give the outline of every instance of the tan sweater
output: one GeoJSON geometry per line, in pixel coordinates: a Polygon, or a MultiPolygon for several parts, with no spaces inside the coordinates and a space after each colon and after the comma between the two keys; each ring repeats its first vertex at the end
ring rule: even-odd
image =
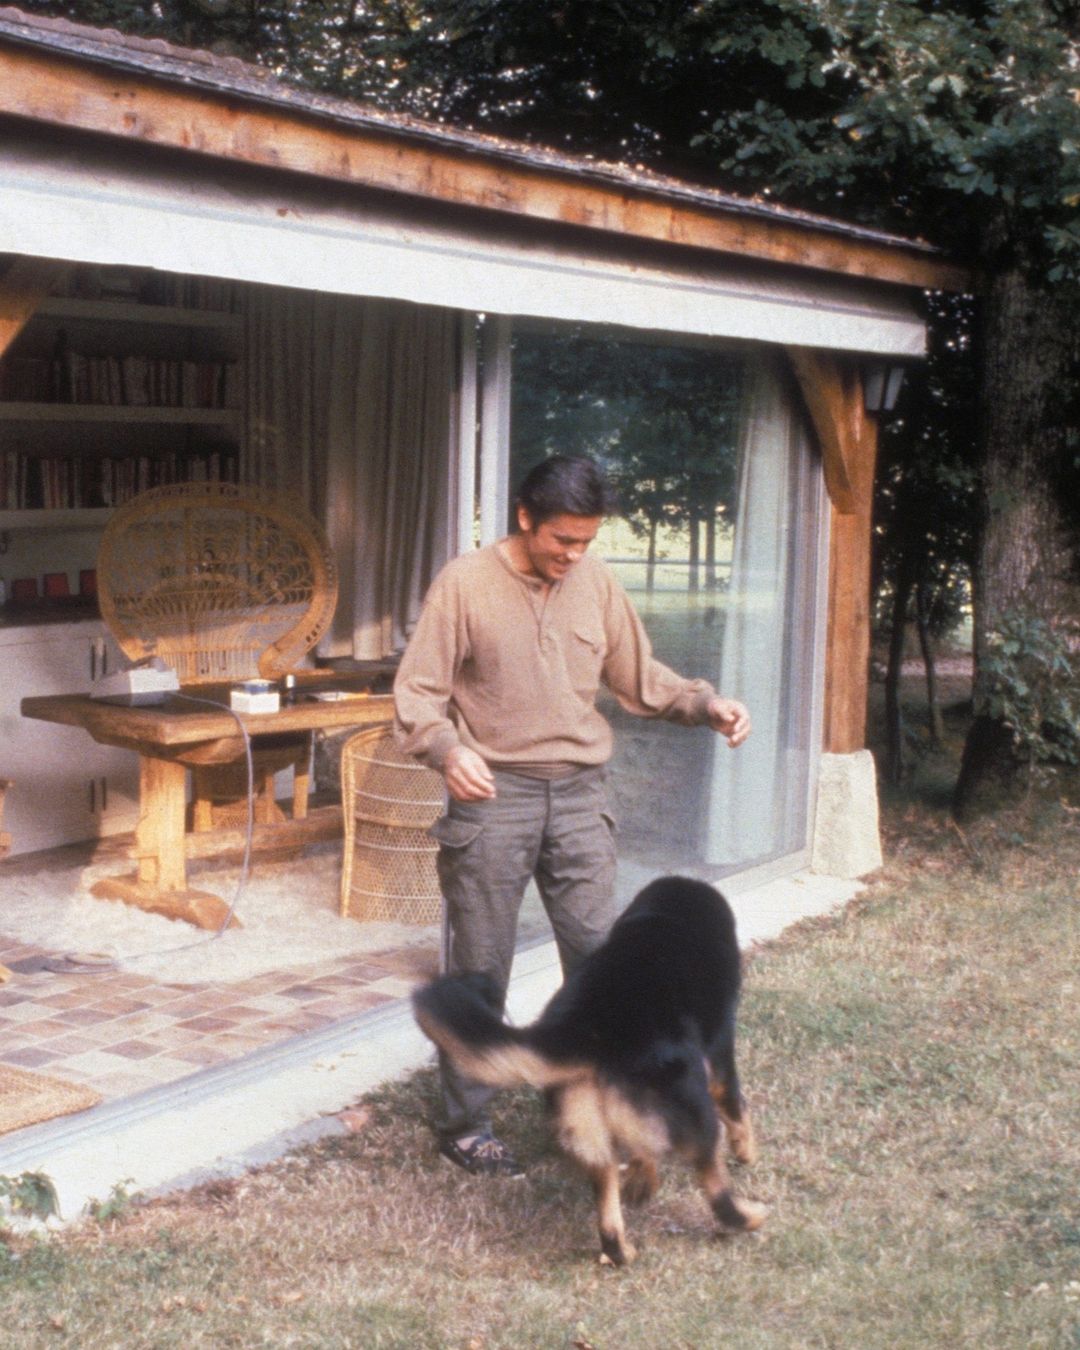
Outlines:
{"type": "Polygon", "coordinates": [[[478,752],[491,767],[546,774],[573,766],[603,764],[611,754],[613,734],[594,703],[602,682],[630,713],[693,725],[705,724],[713,688],[704,680],[686,680],[652,657],[650,641],[624,590],[602,560],[586,555],[559,581],[550,586],[515,569],[499,543],[459,557],[445,567],[432,584],[394,682],[397,737],[403,749],[440,770],[449,751],[460,743],[478,752]]]}

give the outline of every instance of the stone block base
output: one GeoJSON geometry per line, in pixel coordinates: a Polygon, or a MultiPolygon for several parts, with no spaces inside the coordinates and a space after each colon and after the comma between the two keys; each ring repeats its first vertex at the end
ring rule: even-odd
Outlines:
{"type": "Polygon", "coordinates": [[[811,863],[811,870],[819,874],[851,879],[863,876],[880,868],[883,862],[880,842],[877,787],[873,757],[867,749],[848,754],[824,754],[820,761],[811,863]]]}

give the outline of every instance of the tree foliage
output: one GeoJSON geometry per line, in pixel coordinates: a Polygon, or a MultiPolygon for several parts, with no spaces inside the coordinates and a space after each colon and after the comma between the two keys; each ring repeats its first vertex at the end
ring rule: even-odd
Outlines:
{"type": "Polygon", "coordinates": [[[729,39],[741,47],[755,44],[796,86],[803,77],[817,89],[811,116],[791,116],[791,103],[763,98],[714,120],[709,137],[726,172],[767,182],[775,192],[841,208],[845,201],[862,217],[931,233],[936,240],[993,264],[996,251],[1022,238],[1053,280],[1078,276],[1080,241],[1076,208],[1080,198],[1080,106],[1077,101],[1077,16],[1075,6],[1050,0],[991,0],[981,3],[937,3],[932,0],[829,0],[808,4],[793,2],[763,6],[771,15],[783,10],[785,41],[771,47],[763,39],[776,21],[762,20],[729,39]],[[806,20],[798,40],[787,19],[806,20]]]}
{"type": "Polygon", "coordinates": [[[618,497],[620,509],[636,533],[649,541],[648,562],[654,563],[660,527],[687,529],[691,543],[691,581],[696,584],[699,561],[705,561],[708,579],[715,580],[716,533],[730,523],[736,483],[743,364],[738,357],[692,348],[603,338],[570,328],[553,332],[520,334],[516,342],[512,416],[520,462],[512,466],[515,481],[534,463],[551,453],[585,454],[602,463],[618,497]]]}

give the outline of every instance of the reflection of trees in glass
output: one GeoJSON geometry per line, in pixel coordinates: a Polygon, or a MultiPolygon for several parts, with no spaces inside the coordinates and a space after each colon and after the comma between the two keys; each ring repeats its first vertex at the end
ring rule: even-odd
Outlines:
{"type": "Polygon", "coordinates": [[[691,589],[697,590],[703,564],[707,588],[716,585],[717,538],[729,522],[735,487],[742,361],[731,353],[695,348],[643,344],[584,335],[580,329],[569,328],[557,333],[526,333],[515,336],[512,416],[515,480],[549,453],[588,454],[603,464],[618,494],[620,507],[635,534],[647,541],[648,583],[652,587],[659,531],[663,526],[686,533],[691,589]]]}

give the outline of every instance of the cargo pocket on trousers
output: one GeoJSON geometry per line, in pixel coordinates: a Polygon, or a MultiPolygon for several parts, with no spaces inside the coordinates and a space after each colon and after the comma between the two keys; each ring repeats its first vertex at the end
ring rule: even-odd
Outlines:
{"type": "Polygon", "coordinates": [[[483,866],[482,852],[469,853],[468,849],[480,836],[483,830],[483,822],[463,820],[450,816],[442,816],[429,827],[428,833],[439,845],[436,861],[436,870],[442,892],[452,912],[464,904],[466,895],[476,887],[470,886],[470,881],[483,866]]]}

